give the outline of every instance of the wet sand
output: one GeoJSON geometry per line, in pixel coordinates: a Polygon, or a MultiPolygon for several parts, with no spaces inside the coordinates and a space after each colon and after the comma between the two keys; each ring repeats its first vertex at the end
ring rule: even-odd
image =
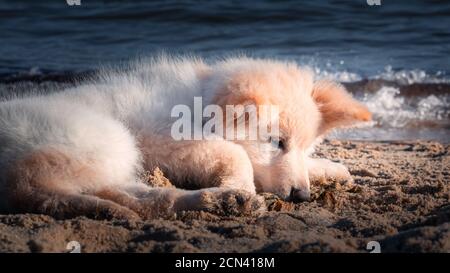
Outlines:
{"type": "MultiPolygon", "coordinates": [[[[355,142],[331,140],[322,144],[315,154],[319,156],[342,162],[348,166],[355,179],[354,184],[342,185],[333,181],[315,181],[313,187],[313,202],[296,204],[281,201],[271,194],[264,194],[269,212],[254,216],[228,217],[212,213],[198,212],[186,212],[175,216],[171,219],[161,219],[142,222],[102,221],[81,217],[65,220],[57,220],[45,215],[22,214],[16,215],[0,215],[0,252],[66,252],[67,243],[74,240],[80,243],[82,252],[367,252],[367,243],[374,240],[380,243],[382,252],[450,252],[450,145],[433,142],[416,141],[412,142],[355,142]]],[[[168,182],[162,179],[162,185],[167,186],[168,182]]],[[[162,178],[155,177],[155,184],[162,178]]]]}

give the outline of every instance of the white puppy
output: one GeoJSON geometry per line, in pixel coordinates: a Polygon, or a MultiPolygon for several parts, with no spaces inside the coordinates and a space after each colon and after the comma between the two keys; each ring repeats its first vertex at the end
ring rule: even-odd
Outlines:
{"type": "MultiPolygon", "coordinates": [[[[225,59],[209,65],[196,58],[174,58],[163,56],[144,62],[140,62],[125,70],[102,72],[97,79],[58,93],[20,98],[0,102],[0,208],[10,212],[28,212],[45,213],[61,218],[82,215],[103,218],[151,218],[170,215],[183,210],[198,210],[223,209],[227,213],[245,213],[263,208],[263,201],[254,193],[265,191],[275,193],[286,199],[305,200],[309,198],[309,176],[328,176],[346,179],[351,178],[345,167],[327,160],[309,159],[308,154],[316,140],[335,127],[351,125],[356,122],[370,120],[370,114],[366,108],[351,98],[341,85],[326,81],[313,82],[313,74],[291,63],[242,57],[225,59]],[[256,140],[174,140],[170,134],[174,120],[170,112],[175,105],[186,105],[193,109],[194,97],[202,97],[205,104],[213,104],[223,108],[227,105],[275,105],[279,107],[279,134],[260,137],[256,140]],[[152,188],[141,181],[141,172],[160,167],[177,187],[198,190],[188,190],[169,188],[152,188]],[[261,149],[266,145],[277,149],[261,149]]],[[[237,123],[248,121],[237,117],[237,123]]]]}

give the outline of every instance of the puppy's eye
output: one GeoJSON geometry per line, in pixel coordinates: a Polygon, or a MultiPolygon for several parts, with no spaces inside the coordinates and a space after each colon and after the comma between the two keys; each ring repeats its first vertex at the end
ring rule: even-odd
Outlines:
{"type": "Polygon", "coordinates": [[[276,149],[284,150],[285,148],[285,144],[283,140],[279,139],[276,139],[271,137],[270,136],[269,141],[273,147],[278,148],[276,149]]]}

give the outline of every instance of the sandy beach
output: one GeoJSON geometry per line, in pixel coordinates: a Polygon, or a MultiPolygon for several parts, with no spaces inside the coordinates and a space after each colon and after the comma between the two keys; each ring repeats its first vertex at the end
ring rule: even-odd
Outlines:
{"type": "MultiPolygon", "coordinates": [[[[57,220],[45,215],[24,214],[16,215],[0,215],[0,252],[67,252],[66,245],[72,240],[80,243],[82,252],[370,252],[366,248],[368,241],[380,242],[381,252],[450,252],[450,145],[431,141],[368,142],[327,140],[316,150],[316,155],[345,163],[354,177],[354,183],[342,185],[334,181],[314,181],[312,202],[296,204],[284,202],[269,194],[264,194],[269,211],[260,215],[246,216],[220,216],[220,213],[186,212],[168,219],[160,219],[142,222],[100,221],[82,217],[65,220],[57,220]]],[[[164,178],[154,177],[156,181],[164,178]]]]}
{"type": "MultiPolygon", "coordinates": [[[[237,1],[221,0],[200,2],[173,0],[157,1],[0,1],[0,208],[0,253],[246,253],[450,253],[450,1],[334,1],[237,1]],[[316,149],[312,157],[328,159],[346,165],[354,181],[338,181],[326,178],[311,181],[311,201],[296,203],[283,200],[272,193],[259,193],[266,206],[264,212],[239,214],[246,199],[236,193],[213,199],[208,191],[191,204],[187,198],[175,203],[167,202],[173,196],[134,201],[150,196],[147,188],[127,183],[142,179],[153,187],[175,187],[161,170],[145,170],[159,165],[179,185],[193,189],[198,185],[241,184],[248,189],[256,178],[256,187],[298,200],[307,199],[307,169],[314,170],[304,155],[313,139],[327,137],[316,149]],[[220,116],[213,109],[225,110],[223,129],[230,128],[226,104],[248,108],[250,125],[254,105],[278,105],[281,134],[263,134],[258,123],[258,145],[226,148],[221,142],[216,146],[175,144],[177,131],[198,139],[199,131],[212,131],[213,124],[206,121],[220,116]],[[166,209],[186,208],[185,204],[208,205],[208,211],[183,211],[163,219],[141,220],[135,210],[144,218],[166,209]],[[342,88],[368,109],[349,101],[342,88]],[[250,62],[250,60],[271,60],[266,72],[265,61],[250,62]],[[267,153],[266,146],[278,151],[267,153]],[[16,213],[12,212],[35,212],[48,214],[16,213]],[[312,82],[306,70],[314,74],[312,82]]],[[[297,255],[290,255],[298,270],[305,268],[304,260],[310,260],[316,269],[328,264],[325,260],[297,259],[297,255]]],[[[372,261],[362,268],[341,261],[327,265],[365,270],[373,265],[388,266],[372,261]]],[[[393,257],[403,270],[417,262],[429,267],[440,263],[427,263],[413,257],[404,263],[393,257]]],[[[143,256],[150,270],[166,263],[159,259],[155,263],[143,256]]],[[[113,259],[106,263],[113,266],[122,261],[113,259]]],[[[180,269],[167,262],[168,271],[180,269]]],[[[221,136],[219,125],[214,125],[214,132],[221,136]]],[[[246,113],[237,120],[248,121],[246,113]]]]}

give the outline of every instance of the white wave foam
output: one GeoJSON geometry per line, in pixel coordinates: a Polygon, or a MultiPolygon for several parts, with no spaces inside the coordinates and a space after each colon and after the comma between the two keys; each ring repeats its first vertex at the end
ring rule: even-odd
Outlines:
{"type": "Polygon", "coordinates": [[[364,100],[366,105],[373,114],[379,125],[383,125],[387,124],[392,127],[402,127],[406,125],[409,120],[414,118],[414,113],[411,111],[403,108],[405,103],[403,97],[396,97],[400,92],[398,89],[390,87],[384,87],[372,95],[366,95],[364,100]]]}
{"type": "Polygon", "coordinates": [[[369,109],[373,114],[377,125],[383,127],[401,128],[406,126],[415,121],[435,121],[446,120],[450,115],[450,105],[448,96],[439,96],[431,95],[424,97],[413,98],[408,100],[404,97],[398,96],[400,92],[399,89],[391,87],[383,87],[374,94],[366,94],[363,100],[369,109]]]}
{"type": "Polygon", "coordinates": [[[362,77],[358,74],[346,71],[341,71],[333,72],[315,67],[314,69],[315,75],[319,78],[328,78],[341,82],[354,82],[362,80],[362,77]]]}
{"type": "Polygon", "coordinates": [[[417,113],[421,119],[433,119],[442,120],[447,119],[450,114],[448,96],[444,96],[440,98],[434,95],[431,95],[427,97],[422,99],[418,103],[417,113]]]}
{"type": "Polygon", "coordinates": [[[329,78],[341,82],[354,82],[359,81],[366,78],[369,79],[378,79],[395,82],[402,85],[408,85],[416,83],[450,83],[450,75],[447,75],[444,71],[439,71],[433,74],[420,69],[404,70],[393,70],[392,66],[389,65],[385,67],[384,71],[380,73],[376,73],[372,75],[363,75],[353,72],[346,70],[338,71],[340,70],[333,69],[333,66],[329,66],[327,65],[325,69],[320,68],[316,66],[312,66],[317,78],[329,78]]]}
{"type": "Polygon", "coordinates": [[[430,74],[423,70],[418,69],[410,70],[404,70],[394,71],[391,66],[386,66],[385,71],[380,74],[373,77],[375,79],[380,79],[397,82],[397,83],[405,85],[416,83],[450,83],[450,78],[446,77],[443,72],[439,71],[434,74],[430,74]]]}

